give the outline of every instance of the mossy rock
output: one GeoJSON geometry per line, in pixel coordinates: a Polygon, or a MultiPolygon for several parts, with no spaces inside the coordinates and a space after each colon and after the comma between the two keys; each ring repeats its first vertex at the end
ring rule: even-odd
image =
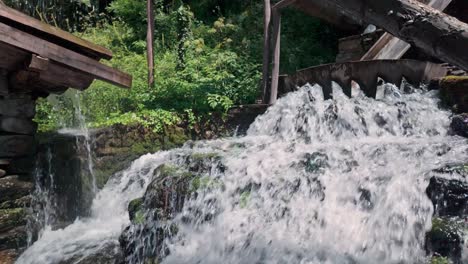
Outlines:
{"type": "Polygon", "coordinates": [[[455,263],[459,263],[461,259],[461,254],[464,241],[463,238],[464,227],[463,224],[463,220],[450,219],[446,218],[434,218],[432,224],[432,228],[426,235],[426,248],[428,252],[435,254],[438,256],[447,258],[451,261],[455,263]]]}
{"type": "Polygon", "coordinates": [[[143,198],[138,198],[131,201],[128,206],[128,210],[130,219],[132,222],[133,223],[137,223],[137,224],[143,221],[144,212],[143,205],[143,198]]]}
{"type": "Polygon", "coordinates": [[[26,224],[26,218],[25,220],[26,213],[24,208],[16,208],[14,209],[4,209],[0,210],[0,232],[2,232],[10,230],[16,227],[21,226],[26,224]]]}
{"type": "Polygon", "coordinates": [[[435,256],[431,258],[430,264],[451,264],[450,260],[448,258],[439,256],[435,256]]]}

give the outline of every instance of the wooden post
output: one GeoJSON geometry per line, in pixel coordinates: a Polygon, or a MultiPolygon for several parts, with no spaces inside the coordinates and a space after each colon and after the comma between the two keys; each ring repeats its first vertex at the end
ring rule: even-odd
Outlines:
{"type": "Polygon", "coordinates": [[[274,40],[273,46],[274,50],[273,59],[273,63],[272,76],[270,96],[269,104],[273,104],[276,102],[278,94],[279,70],[280,72],[280,50],[281,28],[281,14],[279,10],[273,9],[272,13],[273,23],[273,42],[274,40]]]}
{"type": "Polygon", "coordinates": [[[147,0],[147,51],[148,73],[148,84],[151,88],[154,84],[154,46],[154,35],[153,37],[154,31],[154,11],[153,0],[147,0]]]}
{"type": "Polygon", "coordinates": [[[270,0],[264,0],[264,32],[263,55],[263,59],[262,82],[262,99],[263,103],[267,103],[267,93],[269,80],[270,48],[270,31],[271,11],[271,7],[270,0]]]}

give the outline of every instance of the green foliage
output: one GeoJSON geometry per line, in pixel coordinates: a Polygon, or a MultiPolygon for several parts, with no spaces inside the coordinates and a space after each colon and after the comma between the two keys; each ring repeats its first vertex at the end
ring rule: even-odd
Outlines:
{"type": "MultiPolygon", "coordinates": [[[[133,76],[133,86],[128,91],[100,81],[94,82],[90,88],[80,95],[82,110],[88,123],[95,127],[107,126],[115,124],[140,124],[157,132],[163,132],[173,125],[184,124],[193,127],[202,120],[209,120],[213,112],[224,113],[234,105],[254,103],[259,96],[262,54],[263,7],[261,2],[242,0],[234,2],[225,0],[175,1],[155,0],[155,87],[147,87],[146,34],[146,1],[136,0],[106,0],[109,5],[107,9],[109,18],[82,26],[75,34],[90,41],[106,47],[113,51],[114,58],[107,63],[111,66],[125,71],[133,76]]],[[[319,21],[289,10],[285,14],[284,35],[282,41],[282,71],[286,72],[320,63],[329,62],[334,59],[335,52],[336,32],[319,21]]],[[[72,105],[65,96],[47,100],[41,100],[38,107],[37,121],[41,130],[50,130],[75,123],[72,105]]],[[[83,3],[87,6],[96,5],[96,1],[83,3]]]]}

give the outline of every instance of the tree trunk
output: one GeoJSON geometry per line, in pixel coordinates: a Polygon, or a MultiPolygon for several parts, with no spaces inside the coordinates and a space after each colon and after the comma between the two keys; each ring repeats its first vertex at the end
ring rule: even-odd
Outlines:
{"type": "Polygon", "coordinates": [[[271,13],[271,9],[270,0],[264,0],[264,32],[263,55],[263,60],[262,83],[262,99],[265,104],[267,100],[267,93],[268,89],[270,56],[270,27],[271,13]]]}
{"type": "Polygon", "coordinates": [[[324,7],[333,4],[347,16],[361,18],[368,23],[373,24],[382,28],[393,35],[415,46],[420,48],[432,56],[468,71],[468,52],[466,51],[468,46],[468,25],[431,7],[420,3],[415,0],[387,0],[383,1],[369,0],[307,0],[312,5],[318,5],[324,7]]]}
{"type": "Polygon", "coordinates": [[[151,88],[154,84],[154,46],[153,48],[154,40],[154,9],[153,0],[147,0],[147,51],[148,73],[148,84],[151,88]]]}

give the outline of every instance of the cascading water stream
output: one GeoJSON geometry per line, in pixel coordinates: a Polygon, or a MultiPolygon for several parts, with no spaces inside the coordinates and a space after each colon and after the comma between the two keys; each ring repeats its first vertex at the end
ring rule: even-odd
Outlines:
{"type": "Polygon", "coordinates": [[[438,101],[435,93],[418,91],[410,94],[401,94],[394,86],[386,85],[386,91],[381,101],[364,97],[347,98],[339,89],[334,89],[334,100],[324,100],[319,86],[307,86],[282,98],[251,126],[246,137],[187,143],[183,148],[146,155],[137,160],[126,170],[113,176],[103,189],[98,192],[93,202],[90,218],[76,220],[72,225],[60,230],[48,230],[19,258],[18,263],[77,263],[105,248],[116,249],[121,231],[130,224],[127,207],[130,200],[143,196],[160,164],[169,164],[188,170],[187,158],[200,153],[215,153],[221,157],[222,170],[212,170],[204,175],[217,183],[208,188],[199,187],[186,199],[182,210],[167,221],[167,226],[177,226],[176,230],[160,241],[165,247],[157,253],[153,244],[155,229],[161,226],[162,220],[155,219],[149,211],[143,222],[131,227],[137,235],[133,237],[134,253],[126,259],[126,263],[143,263],[150,253],[160,254],[163,263],[348,263],[425,263],[426,259],[423,246],[425,232],[430,229],[433,207],[425,192],[428,182],[428,173],[449,163],[466,162],[467,153],[466,139],[448,135],[449,113],[437,107],[438,101]]]}

